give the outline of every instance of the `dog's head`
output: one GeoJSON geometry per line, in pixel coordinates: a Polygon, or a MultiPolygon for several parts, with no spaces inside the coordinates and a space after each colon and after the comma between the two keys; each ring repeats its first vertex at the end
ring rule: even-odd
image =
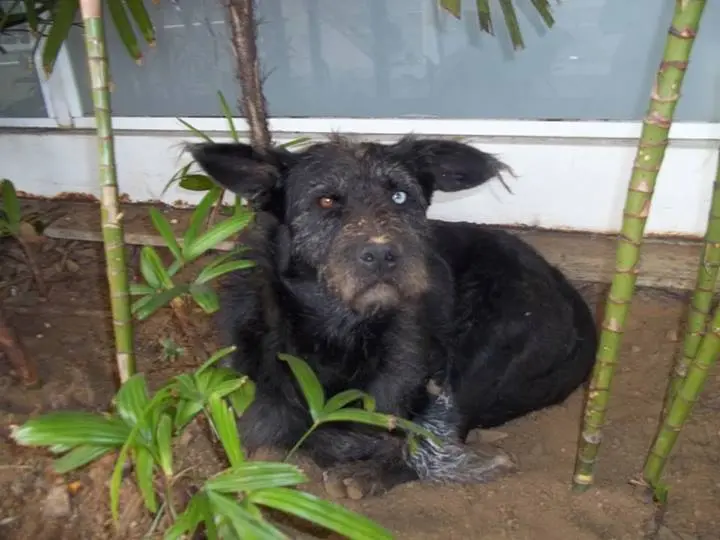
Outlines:
{"type": "Polygon", "coordinates": [[[427,290],[429,283],[427,251],[429,228],[426,212],[435,191],[458,191],[478,186],[508,168],[497,159],[468,145],[448,140],[425,140],[406,137],[395,144],[355,143],[336,137],[328,142],[316,144],[296,154],[278,148],[261,155],[245,144],[205,143],[191,146],[191,153],[200,166],[221,185],[249,200],[256,211],[271,213],[287,229],[291,262],[313,270],[331,293],[355,313],[366,314],[397,307],[404,301],[416,299],[427,290]]]}

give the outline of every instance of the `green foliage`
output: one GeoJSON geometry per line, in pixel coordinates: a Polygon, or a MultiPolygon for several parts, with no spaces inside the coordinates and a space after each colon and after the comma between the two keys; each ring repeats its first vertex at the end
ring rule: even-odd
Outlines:
{"type": "Polygon", "coordinates": [[[22,221],[22,215],[20,206],[14,185],[9,179],[3,179],[0,183],[0,236],[11,236],[18,237],[21,233],[20,229],[22,221]]]}
{"type": "MultiPolygon", "coordinates": [[[[284,539],[288,537],[261,513],[263,508],[270,508],[302,518],[352,539],[391,539],[391,533],[371,521],[340,506],[295,489],[309,479],[294,465],[283,462],[258,462],[246,460],[236,422],[254,399],[255,389],[252,380],[214,364],[233,351],[233,346],[219,351],[193,373],[178,375],[151,396],[143,374],[136,374],[124,383],[113,401],[113,410],[107,414],[83,412],[53,412],[29,420],[12,431],[12,438],[20,445],[46,447],[59,456],[53,464],[57,472],[64,473],[80,468],[112,451],[119,452],[110,485],[111,512],[116,521],[119,515],[119,497],[124,465],[129,459],[134,465],[134,475],[147,510],[156,515],[167,510],[174,521],[165,532],[165,539],[176,539],[192,533],[203,523],[209,538],[234,538],[284,539]],[[230,466],[206,480],[184,509],[177,514],[170,495],[174,479],[179,475],[173,464],[172,441],[202,412],[221,444],[230,466]],[[165,494],[159,494],[158,485],[166,485],[165,494]]],[[[348,390],[326,401],[322,387],[308,365],[301,359],[283,354],[282,360],[289,364],[307,401],[314,424],[308,434],[320,424],[336,420],[359,422],[391,429],[398,427],[422,436],[433,436],[411,423],[374,412],[374,399],[359,390],[348,390]],[[363,402],[364,409],[345,407],[353,402],[363,402]]]]}

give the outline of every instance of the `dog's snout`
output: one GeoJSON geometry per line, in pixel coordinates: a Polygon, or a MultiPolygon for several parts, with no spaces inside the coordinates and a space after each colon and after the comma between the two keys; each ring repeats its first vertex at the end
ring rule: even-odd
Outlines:
{"type": "Polygon", "coordinates": [[[383,271],[391,269],[397,264],[398,254],[397,250],[393,245],[386,243],[367,243],[359,250],[358,257],[361,264],[367,268],[374,271],[383,271]]]}

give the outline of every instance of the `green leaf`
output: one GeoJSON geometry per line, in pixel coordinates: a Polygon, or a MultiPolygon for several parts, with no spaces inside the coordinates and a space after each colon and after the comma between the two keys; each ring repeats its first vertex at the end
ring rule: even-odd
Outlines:
{"type": "Polygon", "coordinates": [[[116,417],[107,417],[87,412],[56,411],[29,420],[24,424],[16,428],[12,433],[12,437],[18,444],[26,446],[40,446],[63,445],[70,447],[85,445],[113,447],[119,447],[124,443],[130,431],[126,424],[116,417]]]}
{"type": "Polygon", "coordinates": [[[308,136],[302,136],[293,139],[285,143],[278,145],[281,148],[286,148],[284,149],[290,148],[294,146],[302,145],[311,141],[313,139],[308,136]]]}
{"type": "Polygon", "coordinates": [[[211,491],[207,493],[207,497],[212,509],[216,513],[226,517],[232,524],[238,536],[244,540],[285,540],[288,538],[269,523],[256,519],[255,516],[229,497],[211,491]]]}
{"type": "Polygon", "coordinates": [[[112,20],[121,41],[132,58],[139,64],[142,57],[142,53],[139,46],[138,41],[125,8],[124,3],[116,0],[107,2],[104,4],[108,9],[112,20]]]}
{"type": "Polygon", "coordinates": [[[163,413],[160,417],[157,427],[156,436],[156,442],[159,464],[165,476],[169,478],[173,473],[172,464],[173,460],[172,449],[172,432],[173,424],[172,419],[169,414],[163,413]]]}
{"type": "Polygon", "coordinates": [[[229,130],[231,134],[232,139],[236,142],[240,142],[236,128],[233,119],[233,115],[227,102],[222,92],[218,91],[217,93],[218,95],[222,112],[228,123],[229,130]]]}
{"type": "Polygon", "coordinates": [[[135,450],[135,466],[136,480],[144,501],[146,508],[153,513],[157,512],[158,507],[156,495],[153,482],[154,472],[154,461],[152,455],[148,449],[144,447],[138,446],[135,450]]]}
{"type": "Polygon", "coordinates": [[[490,9],[489,0],[476,0],[477,9],[478,13],[478,18],[479,24],[482,30],[487,33],[493,35],[494,31],[491,15],[490,9]]]}
{"type": "Polygon", "coordinates": [[[155,249],[151,246],[146,245],[141,249],[140,266],[141,274],[148,284],[156,289],[169,289],[173,287],[173,283],[163,264],[159,255],[155,249]]]}
{"type": "Polygon", "coordinates": [[[248,498],[252,503],[272,508],[301,518],[324,527],[340,534],[352,540],[380,540],[385,539],[392,540],[393,536],[389,531],[365,517],[350,511],[341,506],[318,498],[308,493],[283,487],[264,489],[250,494],[248,498]]]}
{"type": "Polygon", "coordinates": [[[190,191],[207,191],[216,186],[213,180],[209,176],[201,174],[187,174],[181,177],[179,184],[181,187],[190,191]]]}
{"type": "Polygon", "coordinates": [[[325,401],[325,395],[324,390],[320,382],[308,364],[302,359],[286,354],[280,354],[278,356],[281,360],[288,363],[297,381],[308,404],[310,414],[313,420],[317,422],[320,417],[325,401]]]}
{"type": "Polygon", "coordinates": [[[203,372],[211,366],[218,362],[219,360],[232,353],[238,348],[234,345],[232,345],[218,350],[203,364],[196,370],[195,374],[198,375],[203,372]]]}
{"type": "Polygon", "coordinates": [[[131,296],[153,295],[157,290],[146,284],[136,283],[131,283],[129,287],[129,292],[131,296]]]}
{"type": "Polygon", "coordinates": [[[131,311],[138,320],[144,320],[158,309],[167,305],[175,298],[188,292],[188,284],[180,284],[168,290],[165,290],[152,296],[142,298],[132,305],[131,311]]]}
{"type": "Polygon", "coordinates": [[[216,394],[220,397],[225,398],[226,396],[239,390],[248,383],[249,379],[245,376],[244,377],[225,380],[215,385],[209,389],[209,392],[216,394]]]}
{"type": "Polygon", "coordinates": [[[194,283],[189,286],[189,293],[193,299],[204,312],[210,314],[215,313],[219,308],[219,298],[213,289],[209,286],[205,284],[194,283]]]}
{"type": "Polygon", "coordinates": [[[241,416],[247,409],[255,399],[256,388],[254,382],[249,379],[248,378],[244,385],[239,389],[232,393],[228,394],[227,398],[230,402],[237,416],[241,416]]]}
{"type": "Polygon", "coordinates": [[[458,19],[462,18],[461,17],[461,0],[440,0],[440,6],[458,19]]]}
{"type": "Polygon", "coordinates": [[[248,461],[241,463],[236,467],[226,470],[205,482],[205,489],[220,493],[227,493],[250,492],[262,489],[277,487],[294,486],[308,481],[308,479],[296,466],[284,463],[263,462],[248,461]]]}
{"type": "Polygon", "coordinates": [[[55,10],[52,17],[52,25],[48,33],[43,47],[42,58],[43,68],[46,76],[49,77],[52,72],[60,49],[67,38],[76,16],[79,10],[79,0],[58,0],[55,5],[55,10]]]}
{"type": "Polygon", "coordinates": [[[326,415],[343,408],[349,404],[356,401],[362,401],[364,410],[373,412],[375,409],[375,399],[370,394],[358,390],[350,389],[339,393],[329,399],[326,403],[321,414],[326,415]]]}
{"type": "Polygon", "coordinates": [[[178,432],[185,428],[190,421],[200,412],[203,410],[203,401],[187,400],[183,400],[177,405],[174,423],[178,432]]]}
{"type": "Polygon", "coordinates": [[[411,433],[416,434],[437,442],[440,442],[436,436],[424,428],[407,420],[389,415],[352,408],[348,408],[338,410],[329,414],[321,416],[317,423],[340,422],[351,422],[376,426],[392,431],[398,428],[411,433]]]}
{"type": "Polygon", "coordinates": [[[211,229],[201,235],[189,245],[185,245],[185,254],[188,261],[194,260],[199,257],[207,251],[214,248],[220,243],[237,234],[247,226],[252,216],[249,213],[244,215],[235,215],[217,224],[211,229]]]}
{"type": "Polygon", "coordinates": [[[163,197],[172,184],[181,179],[188,174],[189,169],[191,168],[194,162],[190,161],[185,165],[175,172],[168,182],[166,184],[161,192],[161,196],[163,197]]]}
{"type": "Polygon", "coordinates": [[[213,186],[203,197],[196,207],[191,216],[190,222],[184,236],[183,247],[183,253],[186,260],[189,260],[188,253],[189,248],[197,237],[206,220],[209,213],[212,207],[221,195],[222,191],[218,186],[213,186]]]}
{"type": "Polygon", "coordinates": [[[53,464],[53,468],[57,474],[64,474],[82,467],[100,458],[111,451],[112,447],[100,446],[94,446],[82,445],[74,448],[69,452],[60,458],[56,459],[53,464]]]}
{"type": "Polygon", "coordinates": [[[125,0],[126,5],[147,43],[151,45],[151,46],[155,44],[155,33],[153,24],[147,10],[144,5],[143,0],[125,0]]]}
{"type": "Polygon", "coordinates": [[[255,262],[251,260],[235,260],[213,266],[207,266],[202,270],[195,281],[195,283],[200,284],[206,283],[221,276],[230,272],[242,270],[255,266],[255,262]]]}
{"type": "Polygon", "coordinates": [[[509,32],[514,49],[524,49],[524,43],[512,0],[499,0],[508,32],[509,32]]]}
{"type": "Polygon", "coordinates": [[[211,138],[206,134],[196,128],[186,121],[180,118],[177,118],[178,121],[191,131],[197,136],[203,139],[207,142],[213,142],[211,138]]]}
{"type": "Polygon", "coordinates": [[[549,0],[531,0],[536,10],[539,14],[548,28],[551,28],[554,24],[554,19],[550,7],[549,0]]]}
{"type": "Polygon", "coordinates": [[[168,248],[172,253],[176,260],[183,261],[182,251],[169,222],[166,217],[159,212],[156,208],[151,207],[149,213],[154,226],[163,238],[168,248]]]}
{"type": "Polygon", "coordinates": [[[114,399],[115,403],[115,407],[119,416],[131,427],[137,424],[145,425],[145,419],[142,415],[150,400],[149,399],[146,381],[143,373],[136,373],[127,380],[121,387],[114,399]]]}
{"type": "Polygon", "coordinates": [[[14,184],[8,179],[4,179],[2,182],[2,209],[5,214],[5,218],[10,229],[10,232],[15,231],[19,228],[21,221],[21,211],[14,184]]]}
{"type": "Polygon", "coordinates": [[[172,526],[167,529],[164,535],[164,540],[179,540],[182,536],[186,534],[190,537],[192,537],[199,524],[208,516],[212,519],[207,499],[204,492],[197,492],[190,500],[184,512],[179,515],[172,526]]]}
{"type": "MultiPolygon", "coordinates": [[[[38,14],[36,8],[35,9],[36,0],[24,0],[24,8],[27,19],[29,29],[32,36],[36,37],[38,30],[38,14]]],[[[41,5],[41,10],[45,6],[41,5]]]]}
{"type": "Polygon", "coordinates": [[[230,463],[231,467],[236,467],[243,463],[245,459],[238,432],[235,416],[222,398],[215,394],[212,394],[208,401],[210,412],[210,417],[230,463]]]}

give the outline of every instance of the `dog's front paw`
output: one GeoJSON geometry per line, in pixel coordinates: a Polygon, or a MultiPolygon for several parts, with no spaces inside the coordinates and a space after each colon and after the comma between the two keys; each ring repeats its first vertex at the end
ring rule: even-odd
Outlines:
{"type": "Polygon", "coordinates": [[[387,491],[383,482],[381,469],[369,462],[358,462],[349,464],[339,465],[323,472],[323,481],[326,492],[333,498],[348,498],[357,500],[370,496],[381,495],[387,491]]]}

